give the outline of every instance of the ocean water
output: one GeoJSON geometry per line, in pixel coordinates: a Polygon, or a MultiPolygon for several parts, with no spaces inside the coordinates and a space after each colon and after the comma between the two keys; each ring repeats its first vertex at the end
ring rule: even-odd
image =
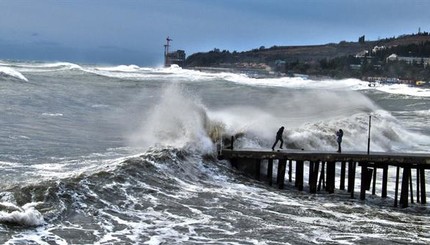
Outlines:
{"type": "MultiPolygon", "coordinates": [[[[368,87],[366,82],[355,79],[318,81],[301,78],[280,78],[256,79],[243,74],[208,73],[177,68],[147,68],[130,65],[114,67],[57,63],[0,61],[0,226],[0,243],[5,244],[430,244],[430,206],[413,203],[407,209],[393,208],[395,169],[389,169],[389,191],[386,199],[368,194],[366,200],[350,199],[348,192],[337,190],[331,195],[322,192],[310,195],[307,190],[298,191],[289,183],[281,190],[243,175],[232,168],[227,161],[216,160],[216,142],[226,135],[242,134],[235,147],[270,148],[279,126],[285,126],[285,141],[287,148],[303,148],[309,150],[336,151],[335,131],[341,127],[344,132],[343,150],[367,151],[369,114],[372,116],[371,151],[394,152],[428,152],[430,148],[430,90],[399,85],[382,85],[368,87]]],[[[427,197],[430,189],[430,175],[427,171],[427,197]]]]}

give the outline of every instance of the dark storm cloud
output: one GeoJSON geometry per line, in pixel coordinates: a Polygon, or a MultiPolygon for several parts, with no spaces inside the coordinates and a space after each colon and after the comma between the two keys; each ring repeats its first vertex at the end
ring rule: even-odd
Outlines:
{"type": "Polygon", "coordinates": [[[313,0],[221,0],[210,1],[192,0],[169,0],[121,1],[107,0],[85,1],[81,0],[69,1],[44,0],[40,1],[24,1],[2,0],[0,4],[0,37],[8,42],[0,42],[0,58],[8,58],[11,53],[30,59],[42,58],[39,53],[52,41],[52,49],[46,51],[56,60],[79,56],[92,61],[99,61],[102,57],[107,59],[106,63],[131,63],[139,60],[135,54],[152,56],[142,58],[141,64],[149,65],[148,60],[154,63],[161,62],[165,39],[168,35],[174,39],[172,49],[184,49],[188,54],[200,51],[207,51],[216,48],[241,51],[263,46],[284,45],[319,44],[344,40],[355,41],[363,34],[368,39],[373,39],[396,36],[401,34],[417,32],[419,27],[423,31],[430,31],[430,16],[428,12],[430,1],[382,0],[378,1],[362,0],[358,1],[330,0],[321,1],[313,0]],[[127,62],[126,55],[130,56],[131,61],[127,62]],[[7,48],[15,51],[3,51],[7,48]],[[37,44],[44,44],[40,48],[37,44]],[[114,47],[107,49],[101,47],[114,47]]]}

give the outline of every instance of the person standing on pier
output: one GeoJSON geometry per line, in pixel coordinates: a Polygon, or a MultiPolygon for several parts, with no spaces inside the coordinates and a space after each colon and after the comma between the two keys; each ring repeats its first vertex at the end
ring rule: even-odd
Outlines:
{"type": "Polygon", "coordinates": [[[341,153],[341,144],[343,135],[343,131],[342,129],[338,129],[340,130],[336,132],[338,147],[338,148],[337,152],[341,153]]]}
{"type": "Polygon", "coordinates": [[[274,144],[273,144],[272,148],[273,152],[275,149],[274,149],[276,145],[278,142],[279,141],[281,142],[280,147],[280,149],[284,149],[282,148],[283,144],[283,138],[282,140],[284,128],[282,125],[281,129],[280,127],[276,135],[276,139],[274,144]]]}

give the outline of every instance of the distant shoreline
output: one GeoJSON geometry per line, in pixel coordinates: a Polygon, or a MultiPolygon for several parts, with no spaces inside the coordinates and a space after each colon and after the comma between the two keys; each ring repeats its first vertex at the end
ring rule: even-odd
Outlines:
{"type": "Polygon", "coordinates": [[[294,74],[305,74],[311,76],[335,79],[354,78],[360,79],[368,77],[383,77],[392,79],[423,81],[430,80],[430,34],[425,32],[409,35],[403,35],[396,38],[388,38],[376,41],[365,41],[364,36],[360,37],[358,42],[350,42],[342,41],[336,44],[297,46],[275,46],[268,48],[262,47],[248,51],[240,52],[215,49],[211,51],[192,54],[186,60],[186,68],[197,70],[229,72],[243,72],[257,77],[264,76],[272,77],[283,76],[294,76],[294,74]]]}

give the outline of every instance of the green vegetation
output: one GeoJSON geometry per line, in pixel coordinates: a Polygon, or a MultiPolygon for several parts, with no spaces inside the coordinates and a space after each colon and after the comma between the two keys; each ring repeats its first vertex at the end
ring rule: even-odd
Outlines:
{"type": "Polygon", "coordinates": [[[385,77],[414,80],[430,80],[430,36],[428,32],[411,35],[406,35],[375,41],[364,41],[364,36],[360,37],[358,42],[350,42],[342,41],[337,44],[332,44],[309,46],[274,46],[270,48],[260,47],[249,51],[239,52],[215,49],[206,53],[197,53],[187,57],[187,67],[219,67],[228,68],[257,67],[262,64],[281,74],[292,74],[296,73],[337,78],[353,77],[357,78],[370,77],[385,77]]]}

